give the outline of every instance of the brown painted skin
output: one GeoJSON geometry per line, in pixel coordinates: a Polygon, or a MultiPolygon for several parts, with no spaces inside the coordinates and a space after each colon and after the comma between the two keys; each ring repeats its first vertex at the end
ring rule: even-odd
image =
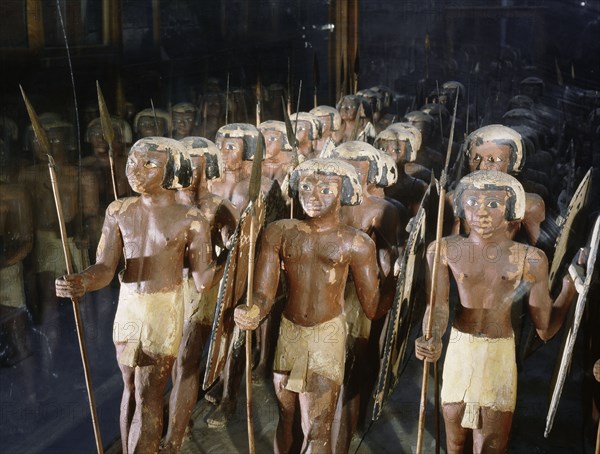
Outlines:
{"type": "MultiPolygon", "coordinates": [[[[126,267],[122,277],[124,283],[138,283],[140,293],[166,292],[176,290],[181,285],[183,265],[186,257],[198,289],[208,288],[217,272],[211,262],[212,254],[208,223],[196,209],[176,203],[176,191],[164,189],[161,185],[168,156],[163,152],[143,152],[134,148],[128,156],[127,175],[132,189],[142,195],[138,197],[115,201],[108,207],[103,229],[103,237],[98,248],[96,263],[81,273],[62,277],[56,280],[56,294],[61,297],[80,298],[85,293],[103,288],[110,283],[117,268],[122,250],[124,250],[126,267]],[[118,209],[125,203],[130,203],[120,214],[118,209]]],[[[123,452],[154,452],[158,450],[162,429],[163,393],[175,358],[170,356],[152,355],[142,351],[142,365],[131,367],[120,364],[124,384],[120,422],[123,452]]],[[[123,344],[116,344],[117,353],[123,350],[123,344]]]]}
{"type": "Polygon", "coordinates": [[[383,151],[394,159],[397,165],[398,173],[398,178],[396,184],[384,189],[387,196],[399,201],[408,209],[411,216],[415,216],[420,205],[420,202],[428,186],[424,181],[409,175],[405,171],[404,166],[406,162],[405,158],[406,148],[406,142],[397,140],[382,140],[380,145],[383,151]]]}
{"type": "MultiPolygon", "coordinates": [[[[448,303],[450,286],[449,275],[451,271],[457,283],[460,299],[454,321],[454,327],[465,333],[492,338],[505,338],[514,335],[511,323],[511,308],[518,286],[524,286],[529,295],[528,307],[533,323],[540,338],[547,341],[557,332],[563,321],[575,294],[575,289],[570,277],[565,276],[561,293],[553,303],[549,294],[548,285],[548,262],[544,253],[537,248],[514,242],[510,238],[510,226],[505,217],[507,195],[505,191],[473,189],[465,190],[461,202],[465,212],[465,219],[470,228],[469,237],[453,236],[442,238],[440,259],[436,285],[437,290],[431,340],[427,341],[422,337],[416,340],[416,357],[434,362],[439,359],[442,349],[441,337],[447,328],[449,315],[448,303]]],[[[473,431],[473,452],[505,452],[512,421],[512,412],[500,412],[482,406],[482,428],[473,431]]],[[[460,424],[465,408],[465,403],[452,403],[443,405],[448,453],[461,453],[469,430],[462,428],[460,424]]],[[[431,288],[431,271],[433,264],[435,246],[433,242],[428,249],[428,288],[431,288]]],[[[428,306],[423,323],[424,331],[429,311],[428,306]]]]}
{"type": "MultiPolygon", "coordinates": [[[[242,138],[226,138],[218,137],[216,144],[220,151],[223,162],[223,176],[210,182],[208,187],[212,193],[230,201],[238,211],[239,217],[249,203],[249,186],[250,180],[245,171],[244,166],[245,161],[242,160],[244,148],[244,143],[242,138]]],[[[262,177],[261,188],[264,192],[268,192],[271,182],[269,179],[262,177]]],[[[252,161],[247,161],[250,165],[252,161]]]]}
{"type": "MultiPolygon", "coordinates": [[[[355,123],[357,121],[357,115],[359,106],[359,102],[357,98],[352,98],[344,97],[340,105],[339,110],[342,122],[340,129],[333,134],[336,143],[341,143],[353,140],[352,135],[355,127],[355,123]]],[[[359,126],[359,133],[361,129],[359,126]]]]}
{"type": "Polygon", "coordinates": [[[276,180],[281,186],[291,166],[292,156],[291,152],[282,150],[284,139],[283,134],[279,131],[260,128],[265,140],[266,151],[265,149],[265,158],[262,163],[262,175],[271,180],[276,180]]]}
{"type": "MultiPolygon", "coordinates": [[[[95,124],[89,129],[88,134],[94,155],[83,159],[83,166],[96,173],[99,189],[100,199],[103,201],[113,201],[114,197],[109,157],[109,145],[104,139],[101,126],[100,124],[95,124]]],[[[125,174],[126,162],[126,150],[119,133],[115,130],[116,138],[114,145],[113,153],[115,176],[118,197],[125,197],[129,192],[129,185],[125,174]]],[[[104,207],[108,206],[107,202],[104,207]]]]}
{"type": "MultiPolygon", "coordinates": [[[[492,142],[486,142],[473,148],[469,160],[469,167],[471,172],[479,170],[491,170],[508,173],[508,169],[510,157],[510,149],[508,145],[498,145],[492,142]]],[[[535,245],[538,241],[541,229],[540,226],[545,218],[545,204],[542,198],[538,194],[532,193],[526,193],[526,201],[525,214],[522,220],[510,223],[511,238],[515,237],[521,227],[524,229],[529,243],[535,245]]],[[[460,228],[460,220],[456,217],[453,232],[457,234],[460,228]]],[[[448,200],[453,206],[452,193],[448,193],[448,200]]]]}
{"type": "Polygon", "coordinates": [[[332,125],[332,119],[331,115],[325,115],[316,117],[321,121],[322,125],[322,133],[321,138],[317,139],[315,143],[315,148],[314,153],[318,156],[321,152],[324,146],[326,141],[330,138],[335,141],[335,136],[336,131],[331,131],[332,125]]]}
{"type": "Polygon", "coordinates": [[[315,150],[314,146],[316,141],[309,138],[317,134],[313,131],[311,132],[312,128],[312,124],[308,121],[304,120],[298,120],[292,119],[292,123],[298,143],[298,153],[302,155],[307,159],[315,158],[315,150]]]}
{"type": "Polygon", "coordinates": [[[195,112],[189,111],[191,112],[173,112],[172,115],[173,133],[173,137],[177,140],[193,135],[195,116],[195,112]]]}
{"type": "MultiPolygon", "coordinates": [[[[172,374],[173,388],[170,395],[169,410],[169,423],[167,432],[161,452],[179,452],[192,412],[196,405],[198,398],[200,371],[200,363],[203,349],[212,329],[212,324],[205,324],[184,320],[182,340],[172,374]]],[[[193,181],[191,186],[177,192],[177,200],[181,203],[186,205],[197,206],[201,213],[210,225],[212,244],[224,249],[230,234],[234,231],[238,223],[237,210],[228,200],[210,193],[207,187],[205,175],[205,157],[191,155],[194,172],[193,181]]],[[[210,287],[218,284],[219,279],[215,279],[210,287]]],[[[218,259],[214,254],[213,259],[218,259]]]]}
{"type": "MultiPolygon", "coordinates": [[[[387,279],[380,293],[375,244],[367,235],[340,222],[340,197],[341,177],[316,174],[303,174],[299,182],[299,200],[309,219],[305,221],[285,220],[274,222],[265,231],[256,266],[254,285],[254,300],[260,311],[253,317],[246,306],[238,306],[235,311],[235,321],[241,329],[255,329],[268,314],[274,302],[282,263],[289,283],[289,296],[282,313],[287,319],[301,326],[313,326],[333,319],[342,313],[344,292],[348,271],[352,274],[363,310],[370,319],[378,318],[389,309],[393,295],[393,282],[387,279]]],[[[303,452],[331,452],[331,427],[340,386],[328,379],[308,371],[306,392],[298,394],[285,389],[289,373],[274,372],[274,385],[279,404],[280,416],[275,439],[275,452],[288,452],[292,445],[294,414],[299,402],[304,436],[303,452]]]]}

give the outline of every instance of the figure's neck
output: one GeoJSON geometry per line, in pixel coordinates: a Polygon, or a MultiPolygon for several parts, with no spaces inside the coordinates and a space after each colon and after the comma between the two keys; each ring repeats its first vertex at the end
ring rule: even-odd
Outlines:
{"type": "Polygon", "coordinates": [[[340,213],[340,206],[333,210],[329,213],[323,216],[318,217],[310,218],[307,222],[315,232],[322,232],[330,230],[337,228],[341,222],[340,213]]]}
{"type": "Polygon", "coordinates": [[[469,240],[476,245],[481,246],[496,245],[509,239],[507,229],[497,229],[491,232],[482,234],[475,229],[471,227],[469,235],[469,240]]]}
{"type": "Polygon", "coordinates": [[[166,206],[174,204],[176,202],[175,197],[176,191],[172,190],[163,190],[152,193],[142,194],[140,197],[142,204],[149,207],[156,206],[166,206]]]}

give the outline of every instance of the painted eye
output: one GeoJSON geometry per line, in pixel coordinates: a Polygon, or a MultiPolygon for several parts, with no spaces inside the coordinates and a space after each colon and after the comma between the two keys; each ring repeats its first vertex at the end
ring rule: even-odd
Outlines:
{"type": "Polygon", "coordinates": [[[473,161],[481,161],[481,156],[477,155],[475,155],[473,159],[473,161]]]}
{"type": "Polygon", "coordinates": [[[494,160],[497,162],[501,162],[504,160],[500,157],[498,157],[494,160]]]}
{"type": "Polygon", "coordinates": [[[498,201],[490,201],[487,205],[487,207],[492,208],[498,208],[499,206],[500,205],[498,201]]]}
{"type": "Polygon", "coordinates": [[[310,185],[306,184],[302,184],[301,186],[301,190],[304,191],[309,191],[310,189],[310,185]]]}
{"type": "Polygon", "coordinates": [[[477,205],[477,200],[474,198],[468,198],[466,202],[467,205],[473,207],[477,205]]]}
{"type": "Polygon", "coordinates": [[[146,161],[144,165],[145,168],[153,169],[158,167],[156,163],[157,162],[151,161],[146,161]]]}
{"type": "Polygon", "coordinates": [[[324,188],[319,191],[323,194],[330,194],[332,193],[330,189],[328,188],[324,188]]]}

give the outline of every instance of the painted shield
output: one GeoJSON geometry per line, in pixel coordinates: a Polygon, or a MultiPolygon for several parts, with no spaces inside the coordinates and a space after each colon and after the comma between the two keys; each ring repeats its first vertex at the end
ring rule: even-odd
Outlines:
{"type": "Polygon", "coordinates": [[[572,198],[568,206],[566,214],[564,218],[561,217],[557,222],[561,230],[557,237],[555,244],[555,251],[549,274],[549,289],[553,290],[557,275],[560,270],[564,268],[567,251],[572,248],[572,244],[577,242],[578,235],[574,234],[577,215],[580,213],[586,204],[591,183],[591,168],[583,178],[572,198]]]}
{"type": "Polygon", "coordinates": [[[261,192],[255,202],[251,202],[243,212],[237,227],[230,241],[232,245],[228,255],[223,276],[220,283],[209,347],[207,365],[203,383],[203,390],[209,389],[223,371],[231,343],[234,338],[235,323],[233,317],[234,309],[243,298],[247,287],[248,265],[250,242],[256,242],[265,217],[265,204],[264,197],[261,192]],[[254,238],[250,238],[250,226],[253,215],[255,219],[255,234],[254,238]]]}
{"type": "Polygon", "coordinates": [[[561,350],[560,350],[557,363],[551,383],[551,399],[546,420],[546,425],[544,435],[547,438],[552,428],[564,384],[569,371],[573,355],[574,346],[585,308],[588,291],[590,287],[596,261],[600,239],[600,216],[598,216],[595,222],[591,238],[588,244],[589,250],[587,262],[585,279],[583,281],[572,264],[569,270],[574,281],[578,294],[578,298],[574,308],[573,317],[569,319],[568,327],[565,331],[561,350]]]}
{"type": "MultiPolygon", "coordinates": [[[[568,257],[572,257],[575,252],[579,238],[581,237],[580,224],[581,217],[579,215],[584,209],[586,205],[591,184],[591,168],[583,178],[569,203],[567,210],[564,217],[560,216],[557,220],[557,224],[560,230],[555,242],[555,253],[549,271],[549,281],[548,283],[551,294],[555,294],[555,286],[561,282],[560,278],[557,282],[557,277],[563,275],[566,270],[567,266],[568,257]]],[[[535,329],[531,328],[522,351],[522,360],[526,359],[534,352],[544,344],[536,334],[535,329]]]]}
{"type": "Polygon", "coordinates": [[[413,321],[417,319],[414,314],[415,310],[416,296],[413,292],[415,278],[420,275],[419,271],[424,268],[426,244],[426,220],[431,197],[430,196],[432,186],[430,185],[423,197],[417,214],[411,221],[411,229],[405,250],[401,261],[395,298],[387,320],[387,325],[385,333],[385,340],[377,383],[374,393],[374,406],[372,419],[377,420],[382,412],[384,402],[394,389],[397,384],[403,368],[404,359],[412,330],[413,321]]]}

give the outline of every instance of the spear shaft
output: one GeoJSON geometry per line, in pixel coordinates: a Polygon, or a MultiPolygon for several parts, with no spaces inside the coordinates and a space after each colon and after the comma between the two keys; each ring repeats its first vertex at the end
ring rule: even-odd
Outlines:
{"type": "MultiPolygon", "coordinates": [[[[22,87],[20,87],[32,125],[35,135],[43,150],[48,156],[48,162],[49,174],[56,208],[63,251],[65,259],[67,274],[73,273],[70,251],[67,244],[67,232],[57,179],[55,168],[55,162],[50,153],[49,141],[36,113],[28,99],[22,87]]],[[[94,397],[86,350],[78,298],[71,298],[75,321],[76,329],[82,361],[87,392],[95,438],[96,445],[98,454],[102,454],[103,450],[94,397]]]]}
{"type": "Polygon", "coordinates": [[[102,130],[104,138],[107,142],[109,147],[108,153],[114,199],[117,200],[118,198],[115,173],[114,154],[114,144],[115,136],[113,127],[103,95],[98,81],[96,81],[99,110],[102,130]]]}
{"type": "MultiPolygon", "coordinates": [[[[444,169],[440,178],[438,211],[434,258],[432,270],[431,287],[429,298],[429,312],[425,332],[425,340],[431,340],[436,296],[437,296],[436,285],[440,255],[445,203],[447,172],[451,153],[454,134],[457,110],[457,105],[459,94],[459,89],[457,86],[452,122],[447,151],[444,169]]],[[[416,450],[417,454],[422,454],[423,440],[427,399],[427,392],[429,373],[429,362],[425,359],[423,372],[419,415],[418,434],[416,450]]]]}

